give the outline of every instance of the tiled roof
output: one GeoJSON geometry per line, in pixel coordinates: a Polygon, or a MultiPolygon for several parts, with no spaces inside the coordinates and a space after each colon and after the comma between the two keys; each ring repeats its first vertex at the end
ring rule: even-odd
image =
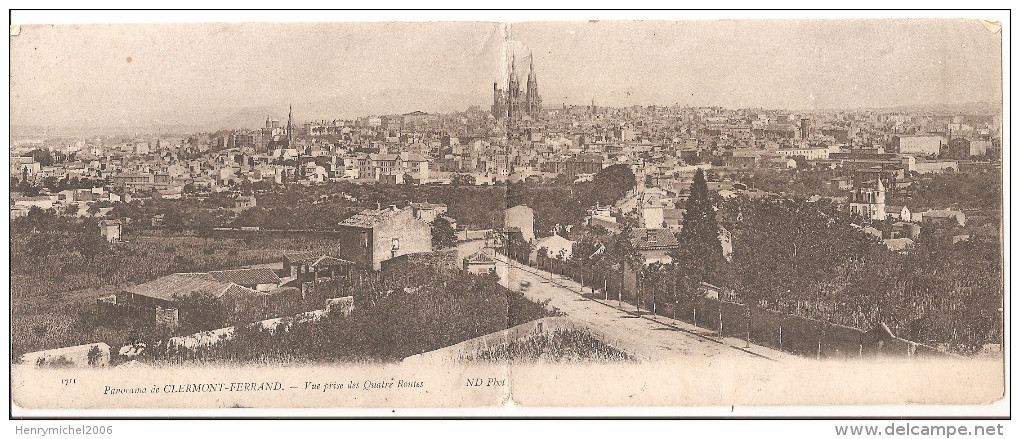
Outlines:
{"type": "Polygon", "coordinates": [[[300,259],[291,259],[292,263],[304,264],[312,267],[327,266],[349,265],[353,265],[354,262],[330,256],[326,255],[319,255],[317,256],[313,256],[300,259]]]}
{"type": "Polygon", "coordinates": [[[651,229],[637,228],[632,230],[631,240],[635,248],[639,249],[646,249],[678,246],[679,243],[671,231],[667,229],[651,229]]]}
{"type": "Polygon", "coordinates": [[[303,251],[301,252],[288,252],[283,254],[284,258],[292,263],[304,260],[306,259],[315,258],[322,255],[322,252],[310,251],[303,251]]]}
{"type": "Polygon", "coordinates": [[[222,282],[228,282],[247,287],[253,287],[260,284],[279,284],[281,280],[272,268],[248,268],[244,269],[217,271],[208,272],[216,280],[222,282]]]}
{"type": "Polygon", "coordinates": [[[235,298],[240,297],[244,297],[256,295],[260,295],[264,296],[268,294],[256,291],[250,288],[248,288],[232,283],[223,291],[222,296],[232,297],[235,298]]]}
{"type": "Polygon", "coordinates": [[[166,300],[171,300],[176,296],[182,297],[194,294],[206,294],[216,297],[221,297],[231,284],[227,282],[220,282],[207,273],[175,273],[156,279],[152,281],[127,288],[126,291],[134,294],[166,300]]]}
{"type": "Polygon", "coordinates": [[[25,196],[16,198],[16,201],[50,201],[54,199],[49,196],[43,195],[39,195],[41,196],[25,196]]]}
{"type": "Polygon", "coordinates": [[[369,157],[371,160],[384,161],[394,161],[400,158],[399,154],[370,154],[369,157]]]}
{"type": "Polygon", "coordinates": [[[401,211],[398,209],[396,210],[388,208],[376,210],[370,209],[361,212],[341,222],[340,225],[364,228],[370,228],[390,218],[401,211]]]}
{"type": "Polygon", "coordinates": [[[406,153],[399,156],[403,159],[401,160],[412,162],[423,162],[428,159],[419,154],[406,153]]]}
{"type": "Polygon", "coordinates": [[[466,257],[465,261],[470,264],[495,264],[495,260],[491,257],[482,251],[478,251],[466,257]]]}
{"type": "Polygon", "coordinates": [[[447,205],[443,203],[433,203],[424,202],[420,203],[412,203],[409,205],[417,209],[428,209],[443,208],[447,208],[447,205]]]}

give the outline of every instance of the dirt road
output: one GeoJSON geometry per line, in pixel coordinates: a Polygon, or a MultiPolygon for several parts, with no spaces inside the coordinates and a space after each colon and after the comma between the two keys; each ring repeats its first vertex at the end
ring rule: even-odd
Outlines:
{"type": "Polygon", "coordinates": [[[747,343],[743,340],[730,337],[718,337],[712,331],[666,317],[652,315],[646,310],[638,312],[633,305],[624,302],[621,307],[616,300],[607,301],[585,298],[580,295],[580,285],[572,280],[511,261],[501,255],[497,255],[497,271],[504,286],[517,290],[522,290],[529,299],[539,302],[549,301],[548,305],[573,318],[599,329],[612,336],[622,344],[621,348],[641,358],[652,360],[676,360],[682,357],[698,356],[702,357],[739,359],[749,361],[790,361],[802,358],[765,347],[747,343]],[[522,288],[521,283],[526,283],[528,287],[522,288]]]}

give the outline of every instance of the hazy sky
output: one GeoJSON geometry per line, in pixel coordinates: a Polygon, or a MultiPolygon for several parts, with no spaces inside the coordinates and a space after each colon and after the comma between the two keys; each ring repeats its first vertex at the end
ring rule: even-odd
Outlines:
{"type": "Polygon", "coordinates": [[[153,24],[25,26],[19,36],[11,37],[11,116],[15,125],[111,125],[158,123],[200,123],[245,107],[268,107],[285,111],[286,103],[320,102],[313,118],[356,117],[363,111],[448,111],[450,106],[491,104],[492,83],[506,72],[503,59],[516,51],[522,83],[527,74],[528,53],[533,50],[540,90],[547,105],[589,103],[593,97],[598,105],[678,104],[802,109],[962,103],[1001,100],[1000,34],[993,34],[975,20],[714,20],[671,22],[632,21],[499,23],[423,23],[153,24]]]}

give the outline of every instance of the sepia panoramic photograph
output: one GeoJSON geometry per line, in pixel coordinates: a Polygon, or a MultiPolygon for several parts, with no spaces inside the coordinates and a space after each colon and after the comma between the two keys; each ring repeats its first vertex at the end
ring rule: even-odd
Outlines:
{"type": "Polygon", "coordinates": [[[740,19],[664,20],[83,23],[13,25],[10,34],[10,339],[12,404],[21,410],[424,407],[597,407],[868,406],[967,405],[985,407],[1007,396],[1008,316],[1004,262],[1008,222],[1004,201],[1003,22],[965,18],[740,19]]]}

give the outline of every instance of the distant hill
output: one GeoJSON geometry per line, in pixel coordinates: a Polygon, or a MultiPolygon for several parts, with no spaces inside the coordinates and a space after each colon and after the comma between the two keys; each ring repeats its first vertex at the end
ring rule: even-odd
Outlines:
{"type": "Polygon", "coordinates": [[[272,106],[246,107],[202,125],[203,130],[209,131],[223,129],[251,129],[263,127],[268,116],[278,119],[282,125],[286,123],[288,106],[292,104],[295,122],[319,120],[350,119],[370,115],[402,114],[418,110],[430,113],[444,113],[462,111],[472,105],[480,105],[485,103],[485,96],[443,92],[431,90],[409,88],[385,90],[362,95],[350,93],[323,98],[319,97],[296,99],[292,102],[282,102],[272,106]]]}
{"type": "MultiPolygon", "coordinates": [[[[370,115],[401,114],[416,111],[431,113],[446,113],[464,110],[473,105],[487,106],[492,98],[484,92],[472,93],[457,93],[415,88],[400,88],[365,93],[347,92],[330,96],[305,96],[292,101],[258,106],[197,108],[191,114],[168,114],[155,108],[141,109],[127,118],[101,125],[77,126],[39,126],[17,125],[11,127],[13,136],[32,136],[39,135],[75,137],[110,134],[159,134],[209,132],[233,129],[256,129],[264,126],[267,115],[286,123],[288,105],[293,104],[295,120],[299,122],[318,120],[350,119],[370,115]]],[[[912,105],[863,109],[872,111],[948,115],[994,116],[1001,113],[1002,104],[992,102],[968,102],[958,104],[912,105]]],[[[814,109],[805,111],[809,113],[839,111],[814,109]]],[[[849,111],[862,109],[845,109],[849,111]]]]}
{"type": "Polygon", "coordinates": [[[899,106],[883,109],[891,112],[914,113],[932,113],[938,115],[967,115],[990,116],[996,115],[1000,113],[1002,109],[1002,102],[968,102],[966,103],[926,105],[911,105],[899,106]]]}
{"type": "Polygon", "coordinates": [[[429,113],[445,113],[464,110],[471,105],[489,105],[485,93],[471,94],[455,93],[414,88],[384,90],[362,94],[351,92],[329,96],[307,96],[295,99],[291,102],[280,102],[270,105],[238,107],[198,107],[190,114],[168,113],[157,108],[140,109],[125,118],[107,123],[82,126],[49,126],[21,125],[12,127],[12,134],[30,136],[42,133],[49,135],[85,136],[109,134],[143,134],[208,132],[229,129],[256,129],[264,126],[268,115],[286,123],[288,106],[292,104],[294,108],[294,119],[298,122],[318,120],[349,119],[370,115],[402,114],[418,110],[429,113]]]}
{"type": "Polygon", "coordinates": [[[240,108],[201,123],[202,130],[207,131],[215,131],[229,129],[252,129],[264,127],[267,116],[272,115],[272,116],[285,121],[286,115],[286,106],[283,110],[283,118],[280,117],[280,112],[276,107],[262,106],[254,106],[240,108]]]}
{"type": "MultiPolygon", "coordinates": [[[[301,117],[302,120],[327,119],[339,118],[348,119],[369,115],[401,114],[418,110],[430,113],[445,113],[464,110],[471,105],[481,105],[487,102],[485,93],[477,94],[454,93],[413,88],[383,90],[363,95],[351,93],[306,102],[300,105],[308,110],[301,112],[308,115],[301,117]]],[[[299,102],[295,102],[295,115],[299,107],[299,102]]]]}

